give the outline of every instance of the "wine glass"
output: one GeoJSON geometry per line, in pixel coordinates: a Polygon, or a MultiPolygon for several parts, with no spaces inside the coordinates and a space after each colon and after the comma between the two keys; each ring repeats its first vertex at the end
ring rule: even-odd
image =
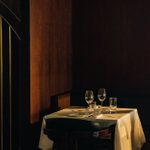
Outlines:
{"type": "Polygon", "coordinates": [[[99,88],[98,91],[98,95],[97,96],[99,100],[101,103],[101,109],[103,107],[103,103],[106,98],[106,89],[104,88],[99,88]]]}
{"type": "Polygon", "coordinates": [[[93,104],[94,99],[94,95],[92,90],[86,90],[85,93],[85,100],[89,106],[90,109],[91,107],[92,102],[93,104]]]}

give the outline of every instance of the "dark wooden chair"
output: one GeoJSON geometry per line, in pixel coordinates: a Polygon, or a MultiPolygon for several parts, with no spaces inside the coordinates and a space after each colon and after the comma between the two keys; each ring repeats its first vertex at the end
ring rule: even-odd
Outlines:
{"type": "Polygon", "coordinates": [[[65,108],[70,106],[71,100],[71,92],[69,91],[66,92],[57,94],[58,95],[51,96],[50,102],[51,108],[50,108],[52,112],[54,112],[65,108]]]}
{"type": "Polygon", "coordinates": [[[78,119],[60,118],[55,118],[51,119],[46,119],[46,127],[44,130],[45,134],[47,134],[50,139],[54,141],[54,145],[53,150],[85,150],[83,149],[90,150],[113,150],[114,148],[114,138],[115,124],[113,123],[108,122],[102,123],[95,121],[90,121],[78,119]]]}

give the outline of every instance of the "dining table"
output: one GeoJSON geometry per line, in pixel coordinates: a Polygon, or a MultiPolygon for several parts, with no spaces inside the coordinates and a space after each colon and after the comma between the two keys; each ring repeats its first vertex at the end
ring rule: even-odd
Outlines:
{"type": "Polygon", "coordinates": [[[48,137],[44,132],[44,128],[46,127],[46,119],[53,118],[68,118],[81,119],[93,121],[98,121],[104,124],[104,122],[108,122],[115,123],[114,145],[114,150],[141,150],[141,149],[143,145],[146,141],[145,135],[144,133],[140,119],[137,108],[117,108],[117,110],[113,111],[111,111],[109,107],[104,107],[103,106],[103,111],[99,111],[102,109],[98,107],[92,110],[87,109],[86,107],[78,106],[70,106],[70,107],[63,109],[53,113],[47,115],[43,117],[43,119],[41,127],[41,131],[39,141],[39,148],[43,150],[52,150],[54,142],[50,139],[48,137]]]}

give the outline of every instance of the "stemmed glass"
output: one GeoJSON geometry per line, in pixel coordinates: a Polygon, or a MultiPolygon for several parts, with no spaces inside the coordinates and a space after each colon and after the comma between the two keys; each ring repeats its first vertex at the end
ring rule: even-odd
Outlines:
{"type": "Polygon", "coordinates": [[[86,90],[85,93],[85,100],[89,106],[89,110],[91,107],[92,102],[93,104],[94,99],[94,95],[92,90],[86,90]]]}
{"type": "Polygon", "coordinates": [[[101,109],[103,107],[103,103],[106,98],[106,89],[104,88],[99,88],[98,91],[98,95],[97,96],[99,100],[101,103],[101,109]]]}

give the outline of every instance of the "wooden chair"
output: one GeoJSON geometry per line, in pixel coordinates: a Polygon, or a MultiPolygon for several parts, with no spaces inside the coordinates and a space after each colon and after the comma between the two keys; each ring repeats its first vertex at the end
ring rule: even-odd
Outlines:
{"type": "Polygon", "coordinates": [[[105,123],[105,125],[97,121],[90,121],[78,119],[62,118],[52,118],[50,119],[46,119],[46,127],[44,130],[45,134],[47,134],[50,139],[54,141],[54,145],[53,150],[85,150],[83,149],[90,150],[113,150],[114,148],[114,138],[115,124],[105,123]]]}
{"type": "Polygon", "coordinates": [[[68,90],[68,92],[60,93],[51,97],[50,101],[51,107],[51,111],[54,112],[65,108],[70,106],[71,100],[71,94],[68,90]]]}

